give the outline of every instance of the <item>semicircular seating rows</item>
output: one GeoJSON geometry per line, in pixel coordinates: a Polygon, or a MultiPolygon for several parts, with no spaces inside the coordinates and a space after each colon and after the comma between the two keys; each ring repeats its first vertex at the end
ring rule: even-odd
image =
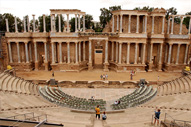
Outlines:
{"type": "Polygon", "coordinates": [[[40,97],[38,91],[38,86],[35,84],[31,82],[29,82],[21,78],[11,75],[6,71],[1,73],[0,74],[0,97],[1,105],[0,110],[3,111],[11,110],[24,109],[40,108],[56,106],[56,105],[49,102],[40,97]]]}
{"type": "Polygon", "coordinates": [[[152,98],[157,94],[157,88],[153,89],[152,86],[148,86],[144,85],[146,86],[142,86],[139,88],[135,89],[135,91],[129,94],[118,99],[120,102],[120,104],[112,104],[111,106],[113,110],[125,109],[129,107],[133,107],[137,106],[146,102],[152,98]]]}
{"type": "Polygon", "coordinates": [[[105,101],[102,99],[93,99],[95,100],[88,99],[88,100],[85,98],[81,98],[74,96],[69,95],[63,92],[60,87],[50,87],[47,86],[43,87],[39,87],[39,91],[40,95],[44,96],[43,97],[51,102],[64,107],[67,107],[80,110],[94,110],[97,105],[99,105],[101,110],[102,110],[102,111],[106,109],[105,107],[106,101],[105,101]]]}
{"type": "Polygon", "coordinates": [[[173,80],[158,87],[159,91],[158,94],[159,92],[158,96],[170,95],[175,94],[182,93],[191,92],[191,74],[177,78],[173,80]]]}

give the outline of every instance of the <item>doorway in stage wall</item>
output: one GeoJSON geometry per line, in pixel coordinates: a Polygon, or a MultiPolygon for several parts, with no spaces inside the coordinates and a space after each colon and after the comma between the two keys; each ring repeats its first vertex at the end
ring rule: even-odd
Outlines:
{"type": "Polygon", "coordinates": [[[103,69],[103,48],[102,44],[98,41],[95,45],[94,54],[94,68],[97,69],[103,69]]]}

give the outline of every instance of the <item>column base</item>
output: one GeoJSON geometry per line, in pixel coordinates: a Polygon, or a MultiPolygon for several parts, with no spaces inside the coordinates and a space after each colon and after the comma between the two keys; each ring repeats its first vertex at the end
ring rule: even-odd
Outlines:
{"type": "Polygon", "coordinates": [[[48,71],[48,62],[46,62],[44,63],[45,67],[45,71],[48,71]]]}
{"type": "Polygon", "coordinates": [[[161,72],[162,70],[162,64],[159,64],[158,67],[158,71],[161,72]]]}
{"type": "Polygon", "coordinates": [[[39,62],[35,62],[35,71],[38,71],[39,67],[39,62]]]}
{"type": "Polygon", "coordinates": [[[104,63],[104,67],[103,71],[108,72],[110,70],[108,69],[109,63],[104,63]]]}
{"type": "Polygon", "coordinates": [[[149,62],[149,70],[147,71],[151,72],[152,70],[153,63],[151,62],[149,62]]]}
{"type": "Polygon", "coordinates": [[[88,68],[89,72],[91,70],[93,70],[93,68],[92,63],[88,63],[88,68]]]}

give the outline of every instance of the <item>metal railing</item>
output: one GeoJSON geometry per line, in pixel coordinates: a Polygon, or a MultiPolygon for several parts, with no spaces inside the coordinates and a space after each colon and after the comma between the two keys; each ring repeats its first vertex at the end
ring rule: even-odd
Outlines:
{"type": "Polygon", "coordinates": [[[191,121],[187,121],[175,119],[171,116],[169,114],[165,113],[164,123],[163,121],[163,123],[171,127],[191,127],[191,121]]]}
{"type": "Polygon", "coordinates": [[[35,118],[34,117],[34,112],[30,112],[30,113],[21,114],[13,116],[7,117],[5,118],[10,119],[17,119],[19,117],[23,117],[24,119],[25,120],[30,119],[26,117],[29,115],[32,115],[32,117],[29,118],[35,118]]]}

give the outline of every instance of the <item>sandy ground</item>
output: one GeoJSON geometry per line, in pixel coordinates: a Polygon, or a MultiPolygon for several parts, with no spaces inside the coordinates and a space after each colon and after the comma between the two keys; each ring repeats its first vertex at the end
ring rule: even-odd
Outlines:
{"type": "MultiPolygon", "coordinates": [[[[112,71],[106,72],[108,73],[101,71],[103,70],[94,70],[92,71],[83,71],[78,73],[76,72],[63,72],[57,71],[59,72],[54,72],[55,78],[56,80],[60,80],[79,81],[96,81],[101,80],[100,77],[101,74],[107,74],[108,76],[108,80],[111,81],[131,81],[130,79],[130,73],[119,73],[112,71]]],[[[159,81],[169,81],[176,78],[181,76],[181,73],[167,72],[137,72],[136,75],[133,76],[133,80],[132,81],[138,81],[142,78],[146,79],[146,81],[157,81],[159,75],[159,81]]],[[[50,71],[32,71],[30,72],[17,72],[16,75],[25,79],[26,80],[49,80],[52,76],[52,72],[50,71]]]]}

